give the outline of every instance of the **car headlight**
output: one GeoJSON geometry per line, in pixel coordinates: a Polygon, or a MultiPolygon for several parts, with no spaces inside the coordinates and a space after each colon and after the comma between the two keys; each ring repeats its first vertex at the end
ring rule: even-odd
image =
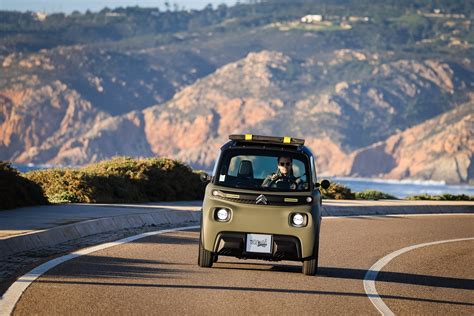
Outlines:
{"type": "Polygon", "coordinates": [[[299,213],[294,213],[290,215],[290,222],[292,226],[297,227],[301,227],[306,226],[307,222],[307,217],[305,214],[299,213]]]}
{"type": "Polygon", "coordinates": [[[219,221],[224,222],[229,221],[230,217],[230,210],[225,208],[217,208],[215,212],[215,219],[219,221]]]}

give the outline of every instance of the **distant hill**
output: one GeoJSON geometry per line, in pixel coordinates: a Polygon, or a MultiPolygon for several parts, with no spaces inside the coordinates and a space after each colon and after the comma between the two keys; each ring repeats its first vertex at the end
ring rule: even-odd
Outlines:
{"type": "Polygon", "coordinates": [[[155,9],[128,8],[94,13],[49,16],[42,21],[33,15],[7,12],[0,12],[5,31],[0,34],[0,159],[23,163],[84,164],[120,154],[138,156],[166,155],[186,161],[196,167],[210,169],[220,144],[226,141],[228,134],[248,132],[304,137],[318,156],[318,169],[324,174],[372,177],[436,179],[456,183],[473,183],[472,143],[465,140],[472,137],[474,82],[472,18],[468,2],[448,1],[435,13],[437,1],[385,1],[379,4],[366,1],[304,1],[298,4],[264,1],[258,3],[191,11],[161,12],[155,9]],[[299,19],[308,13],[321,15],[322,22],[302,23],[299,19]],[[444,153],[442,143],[448,137],[450,146],[444,153]]]}

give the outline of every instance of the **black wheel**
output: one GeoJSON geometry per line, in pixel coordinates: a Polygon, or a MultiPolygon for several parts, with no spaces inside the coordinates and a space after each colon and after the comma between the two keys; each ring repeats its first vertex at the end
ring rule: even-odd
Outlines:
{"type": "Polygon", "coordinates": [[[317,272],[318,264],[319,244],[319,237],[315,242],[313,254],[313,258],[308,260],[303,261],[303,267],[302,271],[304,275],[314,276],[317,272]]]}
{"type": "Polygon", "coordinates": [[[311,260],[307,260],[303,261],[303,274],[305,275],[314,276],[317,272],[317,261],[314,259],[309,259],[311,260]]]}
{"type": "Polygon", "coordinates": [[[203,248],[201,236],[200,235],[199,245],[198,264],[201,267],[212,267],[213,261],[213,257],[212,252],[208,251],[203,248]]]}

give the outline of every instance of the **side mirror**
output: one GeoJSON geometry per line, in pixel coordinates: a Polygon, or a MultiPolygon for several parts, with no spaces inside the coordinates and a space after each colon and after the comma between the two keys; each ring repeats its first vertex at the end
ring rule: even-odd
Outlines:
{"type": "Polygon", "coordinates": [[[211,176],[204,172],[203,172],[201,173],[200,174],[200,180],[205,183],[206,182],[212,181],[211,180],[211,176]]]}
{"type": "Polygon", "coordinates": [[[324,189],[328,189],[330,185],[330,183],[327,179],[323,179],[325,180],[322,180],[320,186],[324,189]]]}

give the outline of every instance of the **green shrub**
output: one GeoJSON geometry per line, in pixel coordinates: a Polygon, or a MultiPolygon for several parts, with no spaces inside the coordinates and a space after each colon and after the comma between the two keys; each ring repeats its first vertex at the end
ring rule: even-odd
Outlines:
{"type": "Polygon", "coordinates": [[[82,168],[76,169],[67,168],[63,169],[51,169],[28,172],[25,176],[42,186],[50,201],[63,201],[85,203],[118,203],[187,200],[194,200],[203,198],[205,185],[200,181],[198,173],[193,172],[190,167],[180,162],[165,158],[157,158],[135,159],[127,157],[115,157],[115,158],[88,165],[82,168]]]}
{"type": "Polygon", "coordinates": [[[405,199],[410,200],[426,200],[447,201],[474,201],[474,196],[470,196],[463,194],[458,195],[448,194],[436,195],[422,194],[420,195],[410,196],[405,199]]]}
{"type": "Polygon", "coordinates": [[[13,168],[9,162],[0,161],[0,209],[8,209],[27,206],[47,204],[48,202],[42,190],[41,186],[25,178],[14,168],[13,168]]]}
{"type": "Polygon", "coordinates": [[[81,202],[80,198],[78,197],[76,193],[71,192],[67,191],[62,191],[64,192],[59,192],[54,194],[50,197],[49,198],[50,202],[55,203],[68,203],[66,202],[73,203],[77,203],[81,202]]]}
{"type": "Polygon", "coordinates": [[[329,187],[328,189],[322,189],[321,187],[321,191],[323,198],[328,199],[355,199],[355,194],[351,192],[351,189],[341,184],[336,183],[332,182],[329,187]]]}
{"type": "Polygon", "coordinates": [[[391,199],[397,199],[396,197],[376,190],[372,190],[368,189],[361,192],[356,192],[355,194],[355,198],[357,199],[368,200],[372,200],[391,199]]]}

